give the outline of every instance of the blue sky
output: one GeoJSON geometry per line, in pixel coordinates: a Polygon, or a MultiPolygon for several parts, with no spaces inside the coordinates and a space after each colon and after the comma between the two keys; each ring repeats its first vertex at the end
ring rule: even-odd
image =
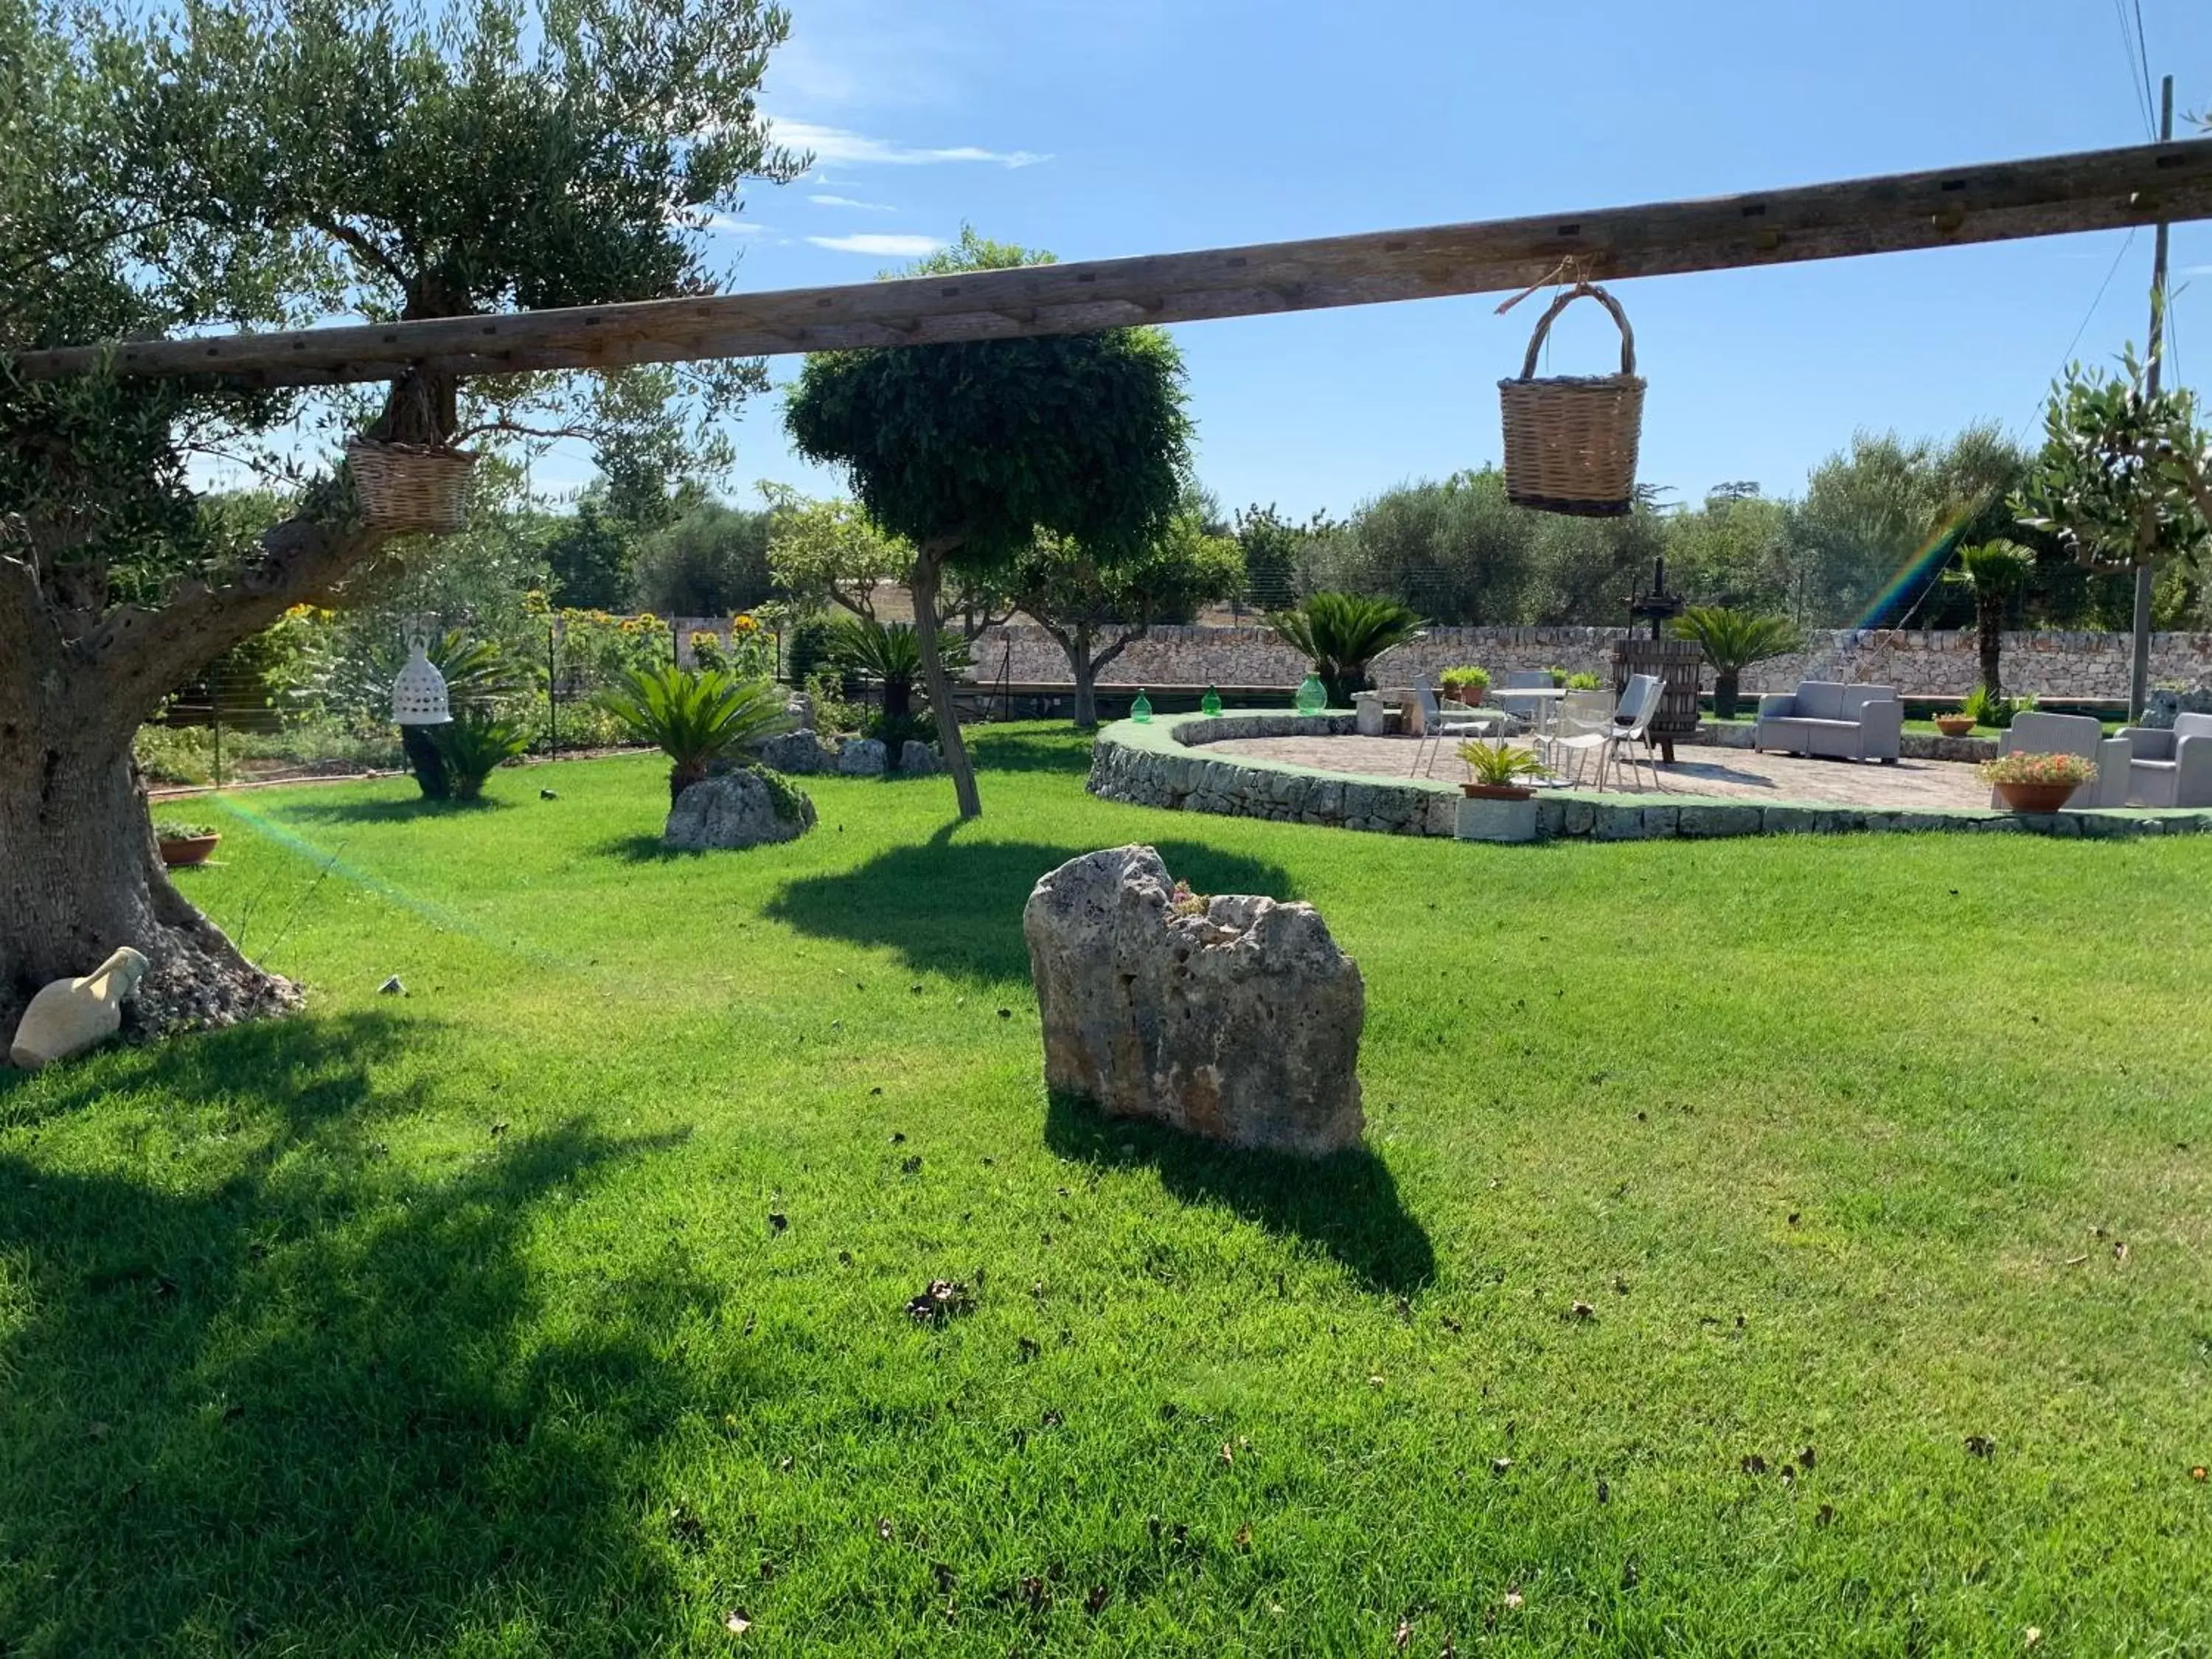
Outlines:
{"type": "MultiPolygon", "coordinates": [[[[758,191],[710,246],[743,289],[862,280],[973,225],[984,234],[1079,259],[1656,200],[2132,143],[2148,136],[2115,0],[1990,0],[1539,4],[1378,0],[1361,8],[1275,0],[793,0],[793,40],[770,64],[764,101],[787,141],[814,148],[820,163],[800,184],[758,191]]],[[[1717,480],[1752,478],[1782,494],[1861,428],[1940,435],[1984,417],[2033,436],[2041,398],[2067,353],[2097,360],[2142,337],[2152,240],[2148,231],[2085,236],[1620,284],[1650,384],[1643,476],[1694,499],[1717,480]]],[[[1204,480],[1224,502],[1342,512],[1377,490],[1498,457],[1497,378],[1517,368],[1533,307],[1499,318],[1482,296],[1181,325],[1204,480]]],[[[2201,0],[2142,0],[2152,75],[2172,71],[2184,112],[2212,105],[2212,7],[2201,0]]],[[[2176,367],[2186,382],[2212,363],[2212,225],[2174,231],[2176,367]]],[[[775,398],[759,400],[738,427],[738,498],[759,477],[835,489],[788,452],[775,398]]],[[[1612,349],[1602,315],[1583,307],[1554,333],[1554,368],[1601,367],[1612,349]]],[[[589,473],[581,456],[555,454],[539,470],[544,485],[575,484],[589,473]]]]}

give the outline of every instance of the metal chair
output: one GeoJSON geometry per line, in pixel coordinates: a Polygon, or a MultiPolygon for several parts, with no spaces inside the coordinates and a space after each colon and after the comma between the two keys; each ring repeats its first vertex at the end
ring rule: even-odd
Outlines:
{"type": "Polygon", "coordinates": [[[1416,681],[1414,687],[1418,714],[1421,726],[1409,776],[1427,776],[1445,738],[1489,737],[1492,726],[1504,725],[1507,718],[1501,711],[1459,709],[1459,718],[1445,719],[1432,684],[1416,681]]]}
{"type": "Polygon", "coordinates": [[[1638,744],[1644,746],[1643,762],[1650,771],[1654,790],[1661,787],[1656,764],[1649,756],[1648,731],[1662,702],[1665,683],[1656,676],[1639,674],[1632,676],[1623,691],[1619,708],[1606,728],[1559,739],[1557,749],[1596,754],[1598,764],[1595,787],[1602,792],[1608,764],[1619,766],[1619,757],[1626,755],[1632,776],[1638,744]]]}

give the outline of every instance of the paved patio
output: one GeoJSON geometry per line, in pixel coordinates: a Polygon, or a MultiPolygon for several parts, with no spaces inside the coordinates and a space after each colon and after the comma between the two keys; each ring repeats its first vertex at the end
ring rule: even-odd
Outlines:
{"type": "MultiPolygon", "coordinates": [[[[1892,765],[1805,758],[1743,750],[1677,745],[1678,763],[1658,768],[1662,795],[1902,809],[1988,807],[1990,792],[1972,764],[1906,759],[1892,765]]],[[[1209,744],[1197,752],[1278,761],[1339,772],[1401,779],[1413,776],[1417,747],[1426,756],[1426,745],[1413,738],[1347,736],[1247,738],[1209,744]]],[[[1455,784],[1464,781],[1467,770],[1455,754],[1456,740],[1445,740],[1425,769],[1431,778],[1455,784]]],[[[1608,774],[1608,791],[1650,796],[1649,774],[1639,765],[1632,775],[1624,769],[1618,787],[1608,774]]]]}

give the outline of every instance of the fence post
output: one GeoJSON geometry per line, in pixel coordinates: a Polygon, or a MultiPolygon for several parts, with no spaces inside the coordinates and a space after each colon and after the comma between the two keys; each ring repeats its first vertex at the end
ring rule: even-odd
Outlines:
{"type": "Polygon", "coordinates": [[[558,694],[556,645],[559,624],[557,619],[549,618],[547,651],[549,710],[549,754],[557,757],[559,745],[558,729],[558,694]]]}

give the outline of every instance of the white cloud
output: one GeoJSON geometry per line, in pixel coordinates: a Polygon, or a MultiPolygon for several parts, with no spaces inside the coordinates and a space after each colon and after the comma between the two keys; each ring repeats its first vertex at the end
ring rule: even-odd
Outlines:
{"type": "Polygon", "coordinates": [[[744,236],[757,236],[769,234],[772,228],[758,222],[718,213],[709,213],[699,228],[708,233],[744,236]]]}
{"type": "Polygon", "coordinates": [[[891,212],[896,210],[891,205],[863,201],[834,194],[812,194],[807,198],[816,204],[872,212],[891,212]]]}
{"type": "Polygon", "coordinates": [[[915,165],[968,162],[996,163],[1013,169],[1049,161],[1051,156],[1024,151],[1000,152],[972,146],[917,148],[830,126],[779,118],[772,122],[774,141],[794,149],[811,151],[817,161],[853,164],[915,165]]]}
{"type": "Polygon", "coordinates": [[[948,246],[944,240],[928,235],[897,234],[857,234],[835,237],[811,236],[805,239],[810,244],[830,250],[891,258],[921,258],[948,246]]]}

